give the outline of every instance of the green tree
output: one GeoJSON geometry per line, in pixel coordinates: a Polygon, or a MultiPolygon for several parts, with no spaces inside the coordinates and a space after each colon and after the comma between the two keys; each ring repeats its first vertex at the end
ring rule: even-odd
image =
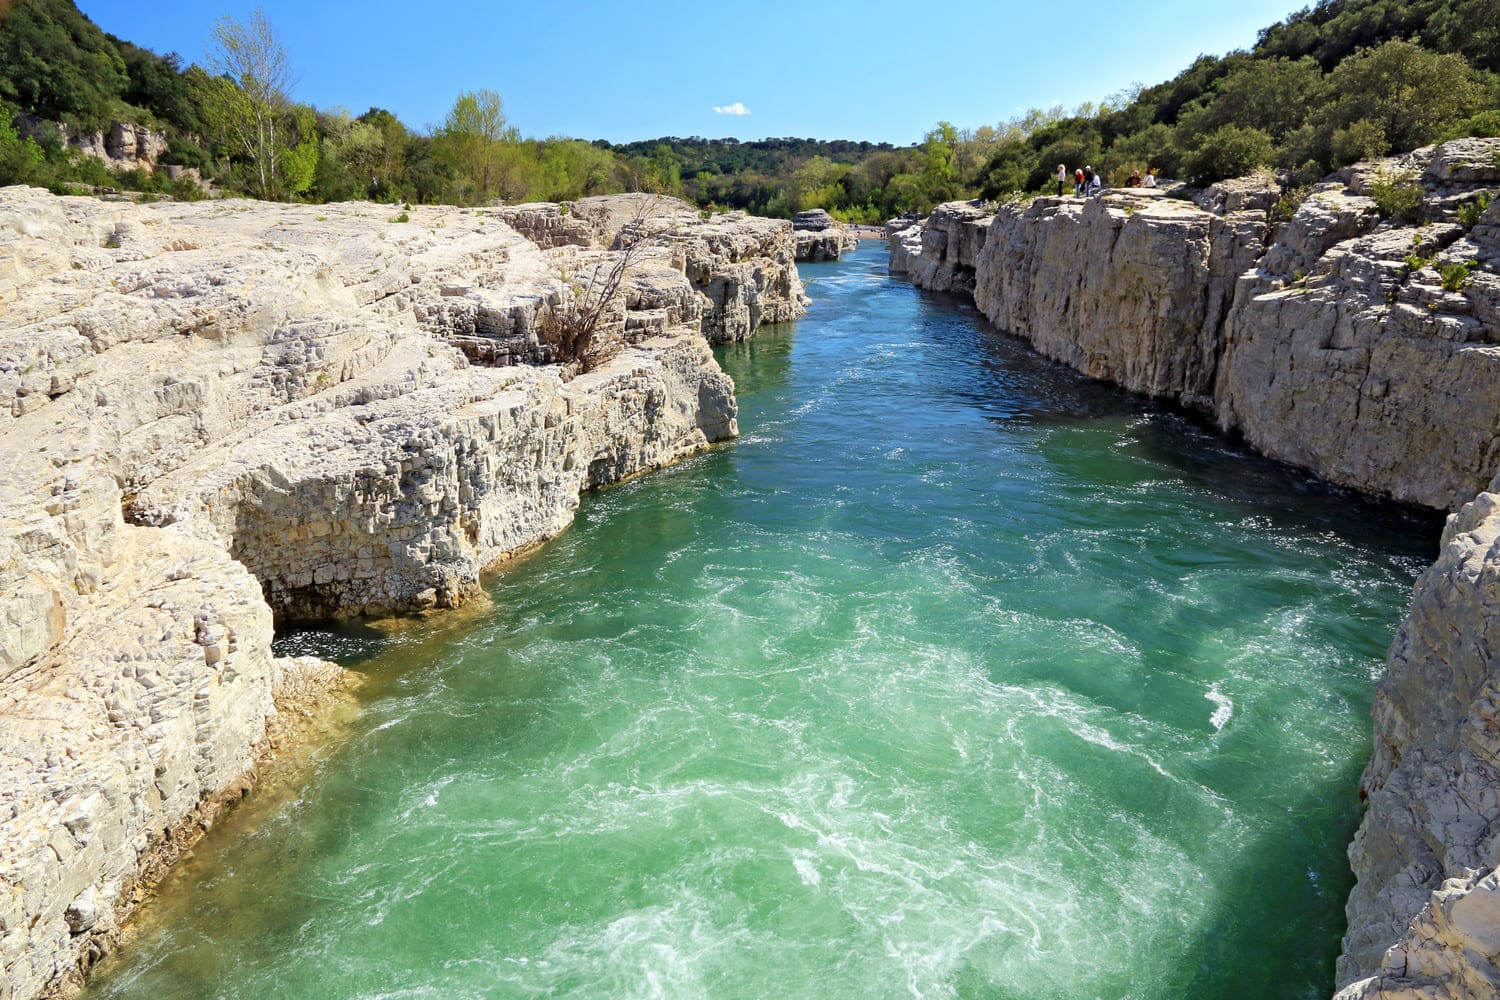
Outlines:
{"type": "Polygon", "coordinates": [[[955,147],[958,141],[958,130],[948,121],[940,121],[934,129],[925,134],[922,148],[923,158],[920,185],[924,210],[940,203],[955,199],[959,193],[955,163],[955,147]]]}
{"type": "Polygon", "coordinates": [[[1322,114],[1320,131],[1329,136],[1360,121],[1378,125],[1393,148],[1406,151],[1433,141],[1447,128],[1480,110],[1487,95],[1480,78],[1460,55],[1434,53],[1407,41],[1393,40],[1376,48],[1362,50],[1339,64],[1327,77],[1329,92],[1334,101],[1322,114]]]}
{"type": "Polygon", "coordinates": [[[22,111],[92,131],[105,126],[130,82],[125,65],[115,45],[68,0],[20,0],[0,20],[0,101],[14,104],[22,111]]]}
{"type": "Polygon", "coordinates": [[[274,31],[262,7],[257,7],[243,24],[227,16],[219,18],[212,29],[208,63],[217,77],[201,96],[208,119],[226,141],[250,162],[256,191],[262,198],[275,198],[280,192],[280,166],[293,77],[289,53],[274,31]]]}
{"type": "Polygon", "coordinates": [[[519,134],[507,124],[500,95],[489,88],[461,94],[434,136],[434,154],[449,166],[468,190],[473,200],[482,201],[494,195],[499,186],[504,144],[518,142],[519,134]]]}
{"type": "Polygon", "coordinates": [[[1262,130],[1226,125],[1203,137],[1199,145],[1184,156],[1183,165],[1193,181],[1201,185],[1248,174],[1271,163],[1274,157],[1275,150],[1270,136],[1262,130]]]}

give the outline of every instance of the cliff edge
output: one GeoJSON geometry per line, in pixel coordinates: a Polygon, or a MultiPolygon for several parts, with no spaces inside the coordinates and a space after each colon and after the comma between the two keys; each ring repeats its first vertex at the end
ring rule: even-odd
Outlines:
{"type": "Polygon", "coordinates": [[[708,341],[749,336],[759,322],[794,318],[804,306],[789,225],[739,216],[709,218],[630,198],[500,212],[355,204],[307,207],[241,202],[128,205],[0,188],[0,566],[0,999],[23,1000],[63,988],[109,947],[144,878],[248,786],[279,697],[339,676],[330,665],[278,659],[271,652],[273,621],[451,607],[476,594],[480,573],[566,527],[584,490],[664,465],[736,433],[734,386],[713,360],[708,341]],[[549,219],[594,218],[588,238],[548,241],[549,219]],[[591,294],[624,258],[617,289],[603,300],[591,294]],[[579,321],[594,310],[598,321],[585,339],[579,321]]]}
{"type": "Polygon", "coordinates": [[[1415,504],[1452,512],[1437,562],[1419,581],[1379,682],[1374,709],[1374,752],[1360,787],[1369,804],[1349,856],[1358,881],[1347,905],[1349,924],[1337,970],[1340,1000],[1500,996],[1500,657],[1500,369],[1500,139],[1464,139],[1379,162],[1356,165],[1305,192],[1294,206],[1267,177],[1225,182],[1187,199],[1122,190],[1091,199],[1043,197],[989,209],[969,202],[939,206],[927,220],[894,220],[888,227],[892,269],[925,288],[969,293],[991,322],[1090,376],[1199,411],[1266,454],[1305,467],[1327,480],[1415,504]],[[1411,196],[1406,218],[1388,218],[1379,198],[1395,186],[1411,196]]]}

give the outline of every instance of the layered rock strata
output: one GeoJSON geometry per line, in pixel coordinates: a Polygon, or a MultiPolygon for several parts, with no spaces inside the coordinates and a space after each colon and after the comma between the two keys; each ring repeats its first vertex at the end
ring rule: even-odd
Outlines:
{"type": "Polygon", "coordinates": [[[1277,221],[1276,192],[1260,178],[1226,183],[1183,200],[1124,191],[1089,200],[1046,198],[1001,207],[989,220],[972,204],[941,205],[924,224],[891,223],[891,269],[930,289],[972,291],[984,315],[1047,354],[1097,378],[1199,410],[1264,453],[1301,465],[1332,481],[1428,507],[1453,510],[1438,561],[1417,584],[1412,609],[1391,650],[1375,704],[1375,751],[1361,785],[1369,806],[1349,855],[1358,883],[1348,903],[1349,927],[1337,973],[1341,1000],[1500,996],[1500,873],[1500,634],[1500,444],[1500,197],[1480,214],[1484,196],[1500,190],[1500,140],[1469,139],[1349,169],[1310,190],[1289,220],[1277,221]],[[1374,196],[1377,183],[1402,178],[1422,188],[1422,202],[1410,220],[1383,220],[1374,196]]]}
{"type": "Polygon", "coordinates": [[[1493,207],[1475,226],[1459,221],[1458,208],[1474,205],[1484,185],[1500,186],[1495,140],[1463,140],[1385,163],[1357,168],[1312,190],[1289,221],[1275,226],[1268,212],[1276,194],[1255,179],[1215,186],[1190,201],[1130,190],[1088,199],[1044,197],[987,211],[968,202],[939,206],[924,224],[892,228],[891,269],[927,289],[972,293],[979,308],[994,324],[1023,337],[1042,353],[1100,379],[1199,410],[1264,453],[1307,468],[1330,481],[1415,504],[1454,510],[1486,485],[1500,463],[1500,239],[1493,207]],[[1368,191],[1374,177],[1409,171],[1426,186],[1420,226],[1382,220],[1368,191]]]}
{"type": "Polygon", "coordinates": [[[648,241],[647,258],[664,261],[669,269],[684,274],[702,300],[701,330],[710,343],[719,344],[745,340],[761,325],[791,321],[805,311],[808,301],[796,272],[797,244],[788,222],[734,212],[708,216],[680,200],[656,195],[635,194],[587,198],[558,205],[520,205],[494,210],[510,225],[543,248],[575,247],[623,251],[638,241],[648,241]]]}
{"type": "Polygon", "coordinates": [[[1498,480],[1448,521],[1438,560],[1417,583],[1411,612],[1398,633],[1375,697],[1375,750],[1361,782],[1369,807],[1349,854],[1360,880],[1348,900],[1349,928],[1338,968],[1339,1000],[1412,1000],[1435,997],[1495,997],[1500,993],[1500,799],[1500,639],[1500,487],[1498,480]]]}
{"type": "MultiPolygon", "coordinates": [[[[594,302],[588,276],[623,259],[600,243],[534,240],[485,210],[413,209],[407,222],[374,204],[298,207],[236,202],[134,206],[0,188],[0,540],[0,1000],[28,1000],[67,981],[107,947],[144,878],[226,799],[242,794],[282,697],[336,671],[271,655],[273,621],[457,605],[475,592],[480,572],[565,528],[583,490],[668,463],[736,432],[733,385],[713,360],[706,337],[747,337],[759,320],[792,318],[803,302],[788,225],[743,218],[672,218],[623,272],[616,295],[594,302]],[[597,326],[583,339],[579,320],[597,306],[597,326]]],[[[636,220],[629,205],[585,205],[591,218],[636,220]]]]}
{"type": "Polygon", "coordinates": [[[904,275],[920,287],[930,290],[974,295],[979,259],[988,238],[990,226],[996,221],[996,213],[979,203],[956,202],[940,206],[925,220],[895,220],[887,229],[891,273],[904,275]]]}
{"type": "Polygon", "coordinates": [[[796,213],[792,220],[795,242],[796,261],[825,262],[840,259],[844,253],[858,246],[858,237],[850,232],[846,226],[836,220],[822,208],[796,213]]]}

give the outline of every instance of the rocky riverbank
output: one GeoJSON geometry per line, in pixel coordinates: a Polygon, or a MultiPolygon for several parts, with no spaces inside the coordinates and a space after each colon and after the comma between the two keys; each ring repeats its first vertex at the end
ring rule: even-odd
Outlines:
{"type": "Polygon", "coordinates": [[[0,999],[23,1000],[63,988],[107,948],[146,879],[226,800],[244,794],[282,703],[341,682],[336,668],[271,655],[273,621],[456,606],[476,594],[480,573],[567,527],[583,490],[664,465],[736,433],[734,387],[713,360],[708,343],[748,337],[759,323],[793,319],[804,307],[790,225],[734,215],[704,219],[681,203],[629,197],[491,211],[354,205],[302,207],[240,202],[130,206],[14,188],[0,190],[0,529],[0,999]],[[615,295],[599,296],[612,270],[629,255],[615,295]]]}
{"type": "Polygon", "coordinates": [[[1375,753],[1361,785],[1370,806],[1349,855],[1359,882],[1348,903],[1349,927],[1336,978],[1343,998],[1490,997],[1500,994],[1500,836],[1491,829],[1500,817],[1500,675],[1496,567],[1500,565],[1500,394],[1500,197],[1481,212],[1482,193],[1500,188],[1500,140],[1463,140],[1379,163],[1358,165],[1310,190],[1292,212],[1269,182],[1250,179],[1218,185],[1187,201],[1138,190],[1087,200],[1045,197],[992,209],[966,203],[940,206],[926,221],[888,226],[892,269],[925,288],[971,295],[991,322],[1090,376],[1200,411],[1267,454],[1302,466],[1333,482],[1458,514],[1451,518],[1438,561],[1416,587],[1412,610],[1393,645],[1375,703],[1375,753]],[[1375,181],[1406,176],[1422,189],[1422,202],[1409,221],[1384,219],[1373,196],[1375,181]]]}
{"type": "Polygon", "coordinates": [[[798,261],[818,262],[838,260],[842,254],[856,248],[859,239],[843,224],[834,219],[825,210],[815,209],[797,213],[793,220],[794,237],[796,242],[796,257],[798,261]]]}

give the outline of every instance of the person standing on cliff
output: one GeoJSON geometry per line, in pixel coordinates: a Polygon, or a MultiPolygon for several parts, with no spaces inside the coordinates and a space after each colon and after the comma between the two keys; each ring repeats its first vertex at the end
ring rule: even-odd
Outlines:
{"type": "Polygon", "coordinates": [[[1057,166],[1057,173],[1056,177],[1057,183],[1057,195],[1062,198],[1068,175],[1066,165],[1060,162],[1057,166]]]}
{"type": "Polygon", "coordinates": [[[1087,176],[1086,195],[1091,197],[1099,194],[1102,189],[1102,182],[1100,177],[1091,166],[1086,166],[1085,171],[1087,176]]]}
{"type": "Polygon", "coordinates": [[[1075,182],[1075,196],[1080,197],[1084,196],[1086,178],[1084,168],[1079,168],[1075,170],[1074,178],[1075,182]]]}

